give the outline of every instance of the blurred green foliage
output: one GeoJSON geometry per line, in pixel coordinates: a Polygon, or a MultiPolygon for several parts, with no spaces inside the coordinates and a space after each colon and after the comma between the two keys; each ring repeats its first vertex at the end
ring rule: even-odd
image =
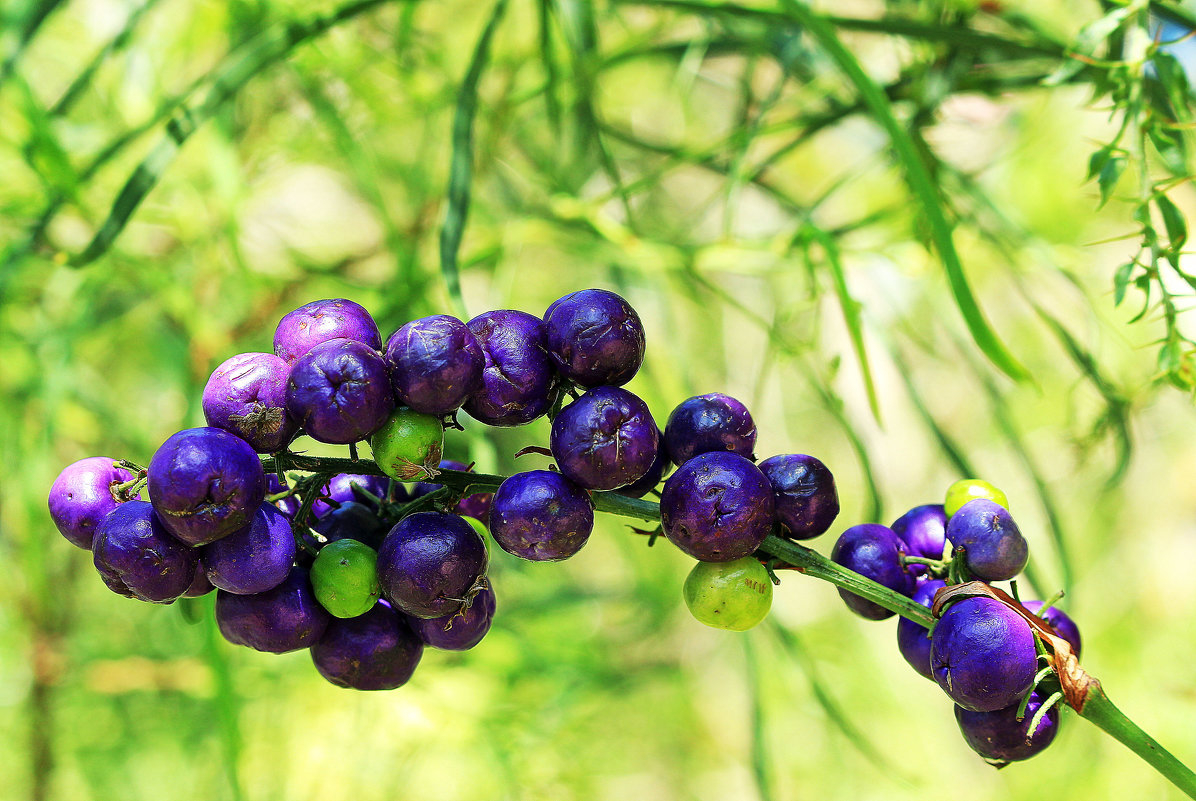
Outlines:
{"type": "MultiPolygon", "coordinates": [[[[113,596],[48,520],[44,497],[60,468],[89,454],[145,461],[171,432],[202,423],[198,395],[211,369],[235,352],[270,349],[274,323],[291,308],[320,297],[350,297],[372,310],[385,334],[416,315],[513,307],[536,313],[574,288],[604,286],[624,294],[644,317],[649,343],[645,368],[632,384],[661,420],[687,395],[722,390],[746,401],[760,426],[759,454],[815,453],[836,473],[844,513],[819,548],[852,522],[889,522],[908,507],[938,500],[951,480],[978,474],[1006,489],[1031,548],[1038,592],[1069,588],[1064,606],[1084,628],[1086,664],[1130,716],[1192,764],[1196,601],[1192,409],[1185,394],[1160,390],[1160,376],[1189,387],[1181,260],[1189,196],[1182,74],[1169,67],[1149,69],[1148,4],[875,2],[765,7],[575,0],[313,3],[191,0],[10,0],[0,10],[0,509],[0,742],[5,743],[0,798],[67,799],[789,799],[1040,798],[1170,798],[1165,783],[1120,746],[1076,719],[1042,758],[995,773],[962,745],[944,695],[907,668],[895,650],[893,624],[852,619],[829,586],[786,574],[769,624],[742,636],[703,628],[680,602],[688,558],[604,518],[584,552],[561,566],[495,556],[496,628],[475,652],[427,653],[411,684],[390,694],[352,694],[322,682],[303,653],[273,657],[226,645],[215,630],[207,601],[158,609],[113,596]],[[1031,379],[1011,382],[960,311],[970,300],[1031,379]],[[1122,298],[1128,286],[1153,292],[1140,322],[1122,298]],[[971,290],[943,271],[956,250],[971,290]]],[[[449,435],[449,455],[509,473],[518,448],[547,442],[546,423],[449,435]]],[[[1184,21],[1183,7],[1158,4],[1156,14],[1184,21]]]]}

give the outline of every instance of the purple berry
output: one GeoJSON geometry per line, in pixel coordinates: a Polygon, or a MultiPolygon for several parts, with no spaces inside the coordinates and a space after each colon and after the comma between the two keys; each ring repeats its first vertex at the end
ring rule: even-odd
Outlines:
{"type": "Polygon", "coordinates": [[[491,587],[486,587],[477,594],[469,608],[463,614],[429,619],[410,618],[410,622],[415,632],[425,644],[439,649],[459,651],[471,649],[481,641],[490,629],[495,611],[495,598],[491,587]]]}
{"type": "Polygon", "coordinates": [[[177,538],[190,545],[200,545],[215,541],[247,525],[264,499],[266,482],[258,455],[244,440],[220,429],[207,427],[182,430],[169,437],[155,453],[148,467],[148,491],[150,500],[163,526],[177,538]]]}
{"type": "Polygon", "coordinates": [[[471,494],[461,499],[453,508],[453,512],[462,516],[472,517],[488,526],[493,499],[493,493],[489,492],[471,494]]]}
{"type": "MultiPolygon", "coordinates": [[[[896,520],[891,527],[907,546],[907,555],[939,560],[943,559],[946,541],[946,524],[947,518],[943,504],[928,504],[912,508],[896,520]]],[[[907,568],[917,576],[927,571],[926,565],[912,564],[907,568]]]]}
{"type": "Polygon", "coordinates": [[[619,387],[601,386],[587,391],[577,400],[562,409],[551,424],[550,449],[563,475],[583,487],[592,490],[610,490],[625,486],[643,477],[651,467],[658,451],[658,429],[647,406],[639,397],[619,387]]]}
{"type": "Polygon", "coordinates": [[[208,580],[217,588],[236,594],[252,594],[264,592],[281,584],[287,578],[296,556],[296,545],[289,520],[271,504],[262,503],[249,525],[203,547],[202,558],[208,580]]]}
{"type": "MultiPolygon", "coordinates": [[[[297,495],[291,495],[274,502],[275,507],[291,521],[300,508],[300,501],[297,495]]],[[[267,473],[266,478],[266,495],[273,495],[290,489],[288,485],[274,473],[267,473]]]]}
{"type": "Polygon", "coordinates": [[[287,409],[312,439],[333,444],[349,444],[362,440],[385,423],[395,407],[385,362],[378,352],[354,340],[339,338],[327,341],[313,347],[294,362],[288,381],[286,399],[287,409]]]}
{"type": "Polygon", "coordinates": [[[92,550],[94,563],[106,585],[119,594],[145,601],[169,604],[188,590],[193,583],[198,562],[198,553],[170,536],[160,522],[148,502],[135,500],[118,505],[98,525],[93,539],[92,550]]]}
{"type": "Polygon", "coordinates": [[[310,302],[287,314],[280,321],[274,334],[274,352],[290,364],[315,346],[332,339],[343,338],[357,341],[376,351],[380,351],[382,346],[381,337],[377,325],[367,311],[357,303],[344,299],[329,299],[310,302]]]}
{"type": "Polygon", "coordinates": [[[1042,618],[1054,629],[1056,633],[1070,644],[1072,651],[1078,659],[1081,649],[1081,636],[1077,625],[1066,613],[1053,606],[1044,613],[1039,614],[1044,602],[1036,600],[1029,600],[1022,603],[1026,609],[1042,618]]]}
{"type": "Polygon", "coordinates": [[[655,457],[647,472],[640,478],[628,485],[616,490],[617,494],[635,498],[640,498],[657,488],[672,464],[665,444],[663,432],[656,426],[658,446],[655,457]]]}
{"type": "Polygon", "coordinates": [[[209,425],[229,432],[243,439],[258,453],[272,453],[283,449],[295,435],[298,426],[286,409],[286,385],[291,365],[272,353],[241,353],[225,361],[211,375],[202,394],[202,409],[209,425]]]}
{"type": "Polygon", "coordinates": [[[90,457],[75,462],[68,466],[57,476],[50,489],[48,503],[51,518],[62,535],[73,544],[90,551],[96,528],[106,515],[121,503],[113,496],[114,485],[134,479],[134,474],[126,469],[113,466],[117,460],[106,457],[90,457]]]}
{"type": "Polygon", "coordinates": [[[764,474],[749,460],[735,453],[721,451],[702,454],[687,461],[665,482],[660,504],[662,526],[666,537],[686,553],[702,561],[723,562],[747,556],[756,550],[771,530],[775,512],[772,488],[764,474]]]}
{"type": "MultiPolygon", "coordinates": [[[[842,533],[833,548],[831,557],[833,561],[905,596],[911,596],[917,586],[915,577],[902,563],[902,557],[906,555],[905,544],[890,528],[877,524],[861,524],[849,528],[842,533]]],[[[849,608],[858,615],[873,620],[883,620],[895,614],[887,609],[854,593],[839,589],[839,594],[849,608]]]]}
{"type": "Polygon", "coordinates": [[[682,465],[688,460],[702,453],[729,451],[754,460],[753,452],[757,435],[756,427],[746,407],[736,399],[721,393],[709,393],[687,399],[677,406],[669,416],[665,429],[665,439],[670,456],[676,464],[682,465]]]}
{"type": "Polygon", "coordinates": [[[955,549],[964,549],[966,566],[976,577],[990,582],[1014,578],[1025,566],[1028,559],[1028,546],[1007,509],[1003,506],[987,499],[975,499],[966,503],[950,517],[946,527],[946,536],[955,549]]]}
{"type": "Polygon", "coordinates": [[[551,406],[556,395],[556,376],[546,349],[546,335],[543,321],[525,312],[510,310],[499,310],[482,314],[470,320],[467,325],[484,351],[485,361],[482,387],[464,403],[463,409],[474,419],[491,426],[513,426],[525,424],[545,414],[551,406]]]}
{"type": "Polygon", "coordinates": [[[377,511],[366,505],[355,501],[347,501],[318,520],[312,528],[329,542],[333,542],[344,539],[352,539],[377,549],[388,530],[388,525],[379,518],[377,511]]]}
{"type": "MultiPolygon", "coordinates": [[[[343,473],[333,476],[323,488],[321,494],[338,504],[353,502],[365,502],[366,498],[354,492],[353,485],[381,499],[387,499],[392,481],[386,476],[381,476],[343,473]]],[[[312,514],[317,518],[323,518],[337,507],[329,503],[321,497],[312,503],[312,514]]],[[[406,499],[406,491],[399,485],[400,501],[406,499]]]]}
{"type": "Polygon", "coordinates": [[[408,322],[392,334],[386,346],[386,359],[395,396],[400,404],[424,414],[445,415],[453,412],[482,387],[482,373],[486,363],[485,356],[480,345],[465,323],[448,315],[435,315],[408,322]]]}
{"type": "Polygon", "coordinates": [[[594,519],[592,500],[585,490],[558,473],[545,470],[536,470],[516,474],[505,479],[496,492],[490,510],[489,529],[496,542],[508,553],[533,561],[559,561],[574,555],[585,545],[592,531],[594,519]]]}
{"type": "Polygon", "coordinates": [[[941,616],[934,628],[931,639],[931,663],[935,680],[958,705],[973,711],[993,711],[1017,703],[1031,688],[1037,667],[1035,639],[1028,623],[1005,604],[989,597],[970,597],[952,604],[941,616]]]}
{"type": "Polygon", "coordinates": [[[404,518],[386,535],[378,552],[377,569],[383,595],[405,614],[420,618],[438,617],[458,611],[471,593],[476,593],[487,568],[487,554],[484,541],[469,523],[457,515],[435,512],[419,512],[404,518]]]}
{"type": "Polygon", "coordinates": [[[248,595],[236,595],[222,590],[217,592],[215,609],[218,626],[225,639],[234,644],[243,645],[265,652],[282,653],[309,647],[319,640],[329,623],[331,616],[318,602],[311,587],[307,571],[299,567],[293,567],[284,581],[276,587],[263,593],[248,595]]]}
{"type": "Polygon", "coordinates": [[[987,760],[1000,766],[1008,762],[1028,759],[1045,749],[1054,740],[1060,725],[1059,705],[1052,706],[1040,720],[1033,732],[1029,730],[1035,716],[1046,700],[1035,690],[1026,705],[1023,718],[1019,721],[1017,715],[1021,701],[994,711],[981,712],[968,710],[960,706],[955,706],[955,715],[962,734],[969,747],[987,760]]]}
{"type": "Polygon", "coordinates": [[[642,322],[628,302],[615,293],[599,289],[588,289],[571,293],[559,299],[549,306],[544,316],[549,354],[558,371],[566,378],[584,387],[607,385],[619,386],[628,382],[637,372],[643,360],[645,351],[645,338],[642,322]]]}
{"type": "Polygon", "coordinates": [[[407,619],[384,601],[380,601],[367,612],[354,618],[332,619],[323,635],[310,649],[313,662],[321,675],[334,685],[359,690],[390,690],[405,684],[413,674],[423,653],[423,643],[411,628],[407,619]]]}
{"type": "MultiPolygon", "coordinates": [[[[897,633],[898,648],[901,654],[916,672],[928,679],[933,680],[930,658],[930,630],[906,618],[898,618],[897,633]]],[[[920,579],[911,599],[928,609],[932,607],[935,594],[938,589],[946,586],[946,582],[936,579],[920,579]]]]}
{"type": "Polygon", "coordinates": [[[197,566],[195,577],[192,583],[182,595],[182,597],[193,598],[204,596],[215,589],[207,578],[205,569],[201,559],[197,566]]]}
{"type": "Polygon", "coordinates": [[[772,485],[777,517],[786,536],[799,540],[811,539],[827,531],[841,510],[833,475],[825,465],[815,457],[801,454],[787,454],[772,457],[760,463],[759,467],[772,485]]]}

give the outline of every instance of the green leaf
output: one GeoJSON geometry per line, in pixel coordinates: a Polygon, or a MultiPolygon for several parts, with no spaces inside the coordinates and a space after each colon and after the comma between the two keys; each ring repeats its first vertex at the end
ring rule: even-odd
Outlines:
{"type": "Polygon", "coordinates": [[[1171,174],[1178,176],[1187,175],[1186,141],[1180,131],[1156,124],[1147,126],[1147,135],[1152,145],[1171,174]]]}
{"type": "Polygon", "coordinates": [[[1158,194],[1155,198],[1155,203],[1162,217],[1169,242],[1169,249],[1176,253],[1181,250],[1187,239],[1187,230],[1186,221],[1182,213],[1174,203],[1164,194],[1158,194]]]}
{"type": "Polygon", "coordinates": [[[1109,158],[1100,169],[1098,181],[1100,200],[1098,207],[1103,207],[1110,197],[1112,192],[1125,169],[1127,162],[1124,157],[1114,155],[1109,158]]]}
{"type": "Polygon", "coordinates": [[[1134,270],[1137,265],[1137,261],[1130,261],[1121,265],[1116,272],[1114,278],[1114,296],[1115,306],[1119,306],[1124,299],[1129,284],[1134,270]]]}

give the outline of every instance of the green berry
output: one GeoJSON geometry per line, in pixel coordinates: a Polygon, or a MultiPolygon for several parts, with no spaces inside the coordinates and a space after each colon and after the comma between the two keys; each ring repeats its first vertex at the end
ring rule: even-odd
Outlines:
{"type": "Polygon", "coordinates": [[[1007,498],[1004,492],[987,481],[976,479],[966,479],[955,482],[947,490],[944,506],[948,519],[966,503],[979,498],[992,501],[1007,509],[1009,505],[1007,498]]]}
{"type": "Polygon", "coordinates": [[[409,481],[431,478],[442,457],[444,432],[441,419],[435,415],[423,414],[401,406],[369,439],[374,458],[381,469],[394,480],[409,481]]]}
{"type": "Polygon", "coordinates": [[[684,583],[684,598],[689,609],[697,620],[711,627],[739,631],[750,629],[764,619],[771,606],[773,590],[771,579],[763,565],[752,557],[749,556],[726,562],[697,562],[684,583]]]}
{"type": "Polygon", "coordinates": [[[376,570],[377,553],[365,544],[351,539],[342,539],[325,545],[316,556],[310,571],[310,580],[317,600],[332,615],[339,618],[353,618],[365,613],[371,609],[380,596],[380,588],[376,570]]]}

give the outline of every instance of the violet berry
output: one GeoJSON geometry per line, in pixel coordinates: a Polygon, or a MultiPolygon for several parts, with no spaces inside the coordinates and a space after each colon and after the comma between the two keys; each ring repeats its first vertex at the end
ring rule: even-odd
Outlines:
{"type": "Polygon", "coordinates": [[[214,370],[203,390],[202,407],[208,425],[225,430],[243,439],[258,453],[272,453],[283,449],[295,435],[298,426],[286,409],[286,387],[291,365],[278,356],[268,353],[242,353],[229,358],[214,370]]]}
{"type": "Polygon", "coordinates": [[[132,480],[135,476],[131,471],[115,466],[117,460],[107,457],[90,457],[75,462],[63,469],[52,484],[48,498],[48,507],[52,519],[61,534],[74,545],[87,550],[91,549],[96,528],[106,515],[122,503],[113,495],[116,485],[132,480]]]}
{"type": "Polygon", "coordinates": [[[208,580],[217,588],[237,594],[251,594],[264,592],[281,584],[287,578],[296,556],[296,545],[290,522],[284,514],[270,504],[263,502],[247,526],[203,547],[202,558],[208,580]]]}
{"type": "Polygon", "coordinates": [[[1031,688],[1037,668],[1035,638],[1028,623],[1016,612],[1001,602],[989,597],[969,597],[952,604],[942,614],[934,628],[931,639],[931,665],[935,680],[958,705],[973,711],[992,711],[1018,703],[1031,688]]]}
{"type": "Polygon", "coordinates": [[[627,383],[637,372],[644,358],[645,338],[642,324],[634,309],[620,295],[601,289],[588,289],[571,293],[555,301],[544,314],[548,351],[558,371],[567,379],[584,387],[607,385],[617,386],[627,383]]]}
{"type": "Polygon", "coordinates": [[[467,323],[486,356],[482,387],[464,403],[463,408],[474,419],[491,426],[513,426],[525,424],[545,414],[551,406],[556,396],[556,375],[547,351],[545,327],[542,320],[524,312],[511,310],[498,310],[477,315],[467,323]]]}
{"type": "Polygon", "coordinates": [[[586,392],[578,399],[562,409],[552,421],[550,443],[550,449],[563,475],[583,487],[592,490],[610,490],[625,486],[643,477],[653,465],[658,449],[658,429],[646,404],[637,396],[619,387],[599,386],[586,392]]]}
{"type": "Polygon", "coordinates": [[[424,644],[410,627],[408,619],[384,601],[380,601],[365,613],[354,618],[332,619],[323,635],[310,649],[313,662],[321,676],[336,686],[360,690],[391,690],[403,685],[410,679],[422,656],[424,644]]]}
{"type": "Polygon", "coordinates": [[[1029,759],[1049,746],[1058,732],[1061,720],[1058,705],[1052,706],[1039,720],[1033,731],[1029,730],[1046,699],[1037,691],[1033,691],[1026,705],[1020,721],[1017,716],[1021,701],[997,710],[984,712],[972,711],[956,705],[955,716],[961,732],[969,747],[991,763],[999,767],[1009,762],[1029,759]]]}
{"type": "Polygon", "coordinates": [[[949,519],[946,526],[946,536],[955,549],[964,549],[967,569],[978,578],[989,582],[1014,578],[1025,566],[1028,559],[1028,546],[1007,509],[998,503],[985,499],[975,499],[963,504],[949,519]]]}
{"type": "MultiPolygon", "coordinates": [[[[908,597],[913,593],[916,586],[916,578],[901,561],[906,554],[905,544],[890,528],[877,524],[860,524],[849,528],[842,533],[832,549],[831,560],[877,582],[890,589],[908,597]]],[[[838,592],[848,607],[857,614],[870,620],[882,620],[892,616],[893,612],[869,600],[840,588],[838,592]]]]}
{"type": "Polygon", "coordinates": [[[587,491],[559,473],[545,470],[534,470],[515,474],[505,479],[495,493],[490,510],[489,531],[502,549],[516,556],[533,561],[558,561],[571,557],[585,545],[592,531],[594,519],[593,504],[587,491]]]}
{"type": "Polygon", "coordinates": [[[218,628],[228,642],[272,653],[282,653],[310,647],[322,636],[332,616],[320,605],[313,592],[307,570],[297,566],[291,569],[283,582],[274,588],[262,593],[247,595],[238,595],[221,590],[217,592],[215,611],[218,628]]]}
{"type": "Polygon", "coordinates": [[[395,396],[400,404],[424,414],[445,415],[453,412],[482,386],[482,375],[486,362],[482,348],[465,323],[451,316],[442,314],[422,318],[406,323],[391,335],[386,346],[386,359],[395,396]]]}
{"type": "Polygon", "coordinates": [[[481,589],[488,562],[485,543],[472,526],[459,516],[440,512],[419,512],[404,518],[386,535],[378,551],[377,570],[383,595],[401,611],[415,617],[437,617],[457,612],[481,589]]]}
{"type": "Polygon", "coordinates": [[[802,454],[786,454],[771,457],[760,463],[759,467],[772,486],[777,516],[785,536],[799,540],[811,539],[827,531],[841,510],[833,476],[827,467],[815,457],[802,454]]]}
{"type": "Polygon", "coordinates": [[[708,452],[729,451],[754,460],[753,452],[757,435],[756,427],[746,407],[736,399],[721,393],[709,393],[687,399],[677,406],[669,416],[665,429],[665,438],[671,458],[679,465],[700,454],[708,452]]]}
{"type": "Polygon", "coordinates": [[[331,339],[344,338],[359,342],[375,351],[381,351],[381,338],[377,325],[366,309],[355,302],[345,299],[327,299],[310,302],[287,314],[278,323],[273,340],[275,354],[289,363],[294,362],[313,347],[331,339]]]}
{"type": "Polygon", "coordinates": [[[121,504],[111,511],[97,527],[91,548],[95,566],[107,586],[119,594],[149,602],[169,603],[184,594],[192,585],[198,565],[198,553],[170,536],[162,525],[148,502],[136,500],[121,504]]]}
{"type": "MultiPolygon", "coordinates": [[[[911,667],[922,676],[933,681],[930,658],[930,630],[904,617],[899,617],[897,625],[897,638],[899,652],[911,667]]],[[[911,599],[927,608],[932,608],[934,598],[937,590],[946,586],[946,582],[936,579],[919,579],[911,599]]]]}
{"type": "Polygon", "coordinates": [[[775,512],[772,486],[756,465],[737,453],[718,451],[699,455],[682,464],[665,482],[660,504],[662,529],[666,537],[686,553],[702,561],[729,561],[749,555],[757,549],[771,530],[775,512]]]}
{"type": "Polygon", "coordinates": [[[479,643],[490,630],[495,610],[495,598],[492,590],[488,585],[475,596],[470,606],[460,614],[456,614],[443,617],[423,619],[415,618],[410,619],[411,627],[425,644],[439,649],[459,651],[470,649],[479,643]]]}
{"type": "Polygon", "coordinates": [[[395,406],[385,362],[378,352],[354,340],[338,338],[318,344],[296,360],[292,366],[287,386],[286,402],[288,410],[312,439],[333,444],[350,444],[364,439],[386,422],[395,406]]]}

